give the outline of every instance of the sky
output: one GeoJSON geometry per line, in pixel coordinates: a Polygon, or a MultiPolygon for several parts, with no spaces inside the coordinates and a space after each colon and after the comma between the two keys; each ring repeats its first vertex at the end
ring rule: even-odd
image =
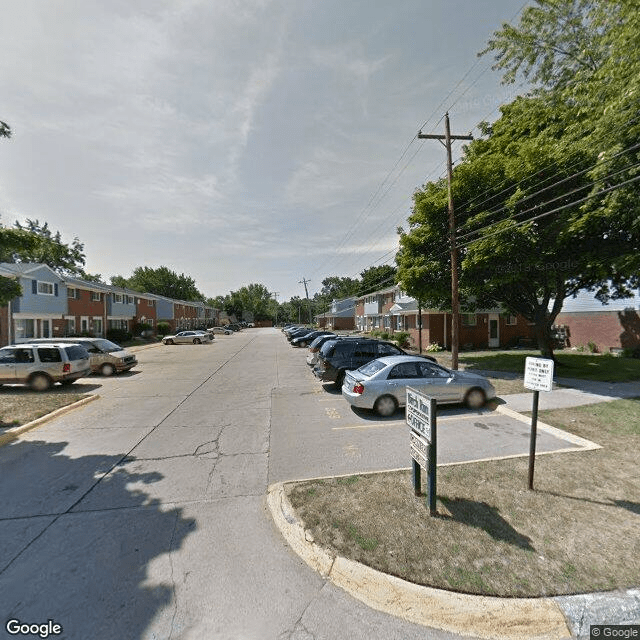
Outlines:
{"type": "MultiPolygon", "coordinates": [[[[205,297],[225,295],[251,283],[263,283],[281,302],[304,294],[303,278],[312,296],[329,276],[357,277],[366,267],[393,262],[398,226],[406,225],[415,189],[445,174],[445,149],[435,140],[415,140],[416,132],[444,133],[443,114],[449,109],[452,133],[478,135],[477,123],[497,119],[499,105],[514,99],[519,87],[501,85],[500,73],[491,70],[491,56],[476,57],[503,22],[516,21],[524,0],[59,0],[3,0],[0,24],[0,119],[12,126],[13,138],[0,140],[0,221],[5,227],[28,218],[46,222],[69,243],[77,236],[86,249],[86,272],[100,274],[107,283],[112,275],[130,276],[136,266],[165,267],[192,277],[205,297]]],[[[461,157],[461,143],[455,143],[454,159],[461,157]]]]}

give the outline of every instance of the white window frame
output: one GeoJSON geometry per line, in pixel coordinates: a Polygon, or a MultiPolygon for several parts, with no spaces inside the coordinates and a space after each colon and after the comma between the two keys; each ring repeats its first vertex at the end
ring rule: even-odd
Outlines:
{"type": "Polygon", "coordinates": [[[513,315],[507,315],[506,318],[505,324],[508,326],[513,326],[517,325],[517,316],[513,315]]]}
{"type": "Polygon", "coordinates": [[[65,332],[72,334],[75,334],[76,330],[76,317],[74,316],[66,316],[65,318],[64,316],[65,326],[65,332]]]}
{"type": "Polygon", "coordinates": [[[100,292],[92,291],[91,294],[91,301],[96,302],[100,302],[102,299],[102,295],[100,292]]]}
{"type": "Polygon", "coordinates": [[[73,299],[77,299],[77,289],[72,287],[68,287],[67,291],[68,297],[69,298],[73,299]]]}
{"type": "Polygon", "coordinates": [[[123,294],[113,293],[113,299],[114,303],[122,304],[123,302],[123,294]]]}
{"type": "Polygon", "coordinates": [[[54,283],[46,281],[37,281],[37,295],[46,295],[55,296],[55,288],[54,283]],[[41,288],[49,288],[50,286],[50,291],[45,291],[41,288]]]}

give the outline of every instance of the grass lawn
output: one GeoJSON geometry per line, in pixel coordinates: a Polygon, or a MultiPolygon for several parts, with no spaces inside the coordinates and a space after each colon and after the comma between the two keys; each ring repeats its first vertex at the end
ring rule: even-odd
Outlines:
{"type": "Polygon", "coordinates": [[[49,392],[35,392],[23,387],[0,387],[0,429],[20,426],[62,407],[73,403],[89,395],[73,387],[63,387],[56,384],[49,392]]]}
{"type": "Polygon", "coordinates": [[[394,472],[288,484],[289,499],[317,543],[339,554],[418,584],[472,593],[505,596],[548,596],[640,586],[640,460],[640,399],[622,400],[576,408],[540,412],[540,420],[601,444],[602,450],[545,455],[536,458],[535,491],[527,491],[527,458],[440,467],[438,471],[438,517],[430,518],[424,497],[415,498],[409,472],[394,472]]]}
{"type": "MultiPolygon", "coordinates": [[[[555,370],[555,377],[575,378],[611,382],[622,382],[640,380],[640,359],[588,354],[556,352],[557,364],[555,370]]],[[[533,355],[540,358],[539,352],[523,352],[519,351],[480,355],[461,353],[459,359],[460,363],[464,364],[466,369],[490,370],[512,372],[524,375],[525,357],[533,355]]]]}

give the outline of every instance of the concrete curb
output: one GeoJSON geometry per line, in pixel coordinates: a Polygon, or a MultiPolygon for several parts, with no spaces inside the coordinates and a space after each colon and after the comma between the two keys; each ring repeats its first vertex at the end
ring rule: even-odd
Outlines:
{"type": "Polygon", "coordinates": [[[293,550],[310,566],[324,577],[370,607],[416,624],[455,633],[494,640],[560,640],[572,637],[562,610],[554,600],[549,598],[512,599],[461,594],[417,585],[339,556],[334,556],[315,543],[311,535],[298,518],[286,495],[285,482],[269,486],[267,502],[276,525],[293,550]]]}
{"type": "MultiPolygon", "coordinates": [[[[602,448],[601,446],[593,442],[552,426],[538,420],[537,423],[537,428],[545,431],[551,435],[569,442],[580,447],[579,451],[588,450],[593,450],[602,448]]],[[[495,410],[498,412],[524,423],[531,424],[531,418],[520,413],[503,405],[497,405],[495,410]]],[[[548,452],[536,452],[536,455],[541,455],[544,453],[557,453],[569,451],[573,451],[576,449],[567,449],[565,450],[556,450],[548,452]]]]}
{"type": "Polygon", "coordinates": [[[20,426],[9,429],[0,435],[0,447],[18,438],[18,436],[33,429],[45,423],[54,418],[58,417],[83,406],[101,397],[95,394],[60,408],[41,417],[20,426]]]}

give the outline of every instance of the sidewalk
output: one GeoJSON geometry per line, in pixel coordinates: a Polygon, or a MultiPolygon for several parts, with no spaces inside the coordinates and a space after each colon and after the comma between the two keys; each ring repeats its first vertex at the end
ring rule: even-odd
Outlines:
{"type": "MultiPolygon", "coordinates": [[[[539,409],[558,409],[593,404],[610,401],[618,399],[640,397],[640,381],[624,382],[613,383],[570,378],[554,378],[554,390],[550,392],[541,392],[539,398],[539,409]]],[[[519,394],[512,394],[501,396],[507,407],[515,411],[532,411],[532,392],[524,392],[519,394]]],[[[478,371],[481,375],[499,377],[512,376],[504,372],[478,371]]],[[[513,378],[519,377],[513,374],[513,378]]]]}

